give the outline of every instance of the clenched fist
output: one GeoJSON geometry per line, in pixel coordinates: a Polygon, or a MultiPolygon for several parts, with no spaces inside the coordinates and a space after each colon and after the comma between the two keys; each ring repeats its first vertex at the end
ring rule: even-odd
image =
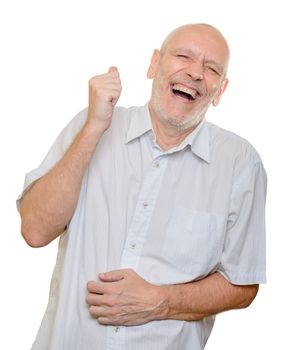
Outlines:
{"type": "Polygon", "coordinates": [[[101,133],[105,131],[110,125],[114,108],[120,96],[121,92],[121,83],[118,71],[116,67],[110,67],[107,73],[100,75],[94,77],[90,79],[89,84],[89,98],[88,117],[87,122],[94,128],[101,133]]]}

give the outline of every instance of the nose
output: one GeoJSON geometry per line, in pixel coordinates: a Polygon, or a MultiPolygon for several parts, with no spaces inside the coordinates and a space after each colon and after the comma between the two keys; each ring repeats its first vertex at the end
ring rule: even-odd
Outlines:
{"type": "Polygon", "coordinates": [[[187,75],[189,75],[189,77],[196,81],[197,80],[202,80],[203,78],[203,67],[201,62],[191,62],[186,70],[187,75]]]}

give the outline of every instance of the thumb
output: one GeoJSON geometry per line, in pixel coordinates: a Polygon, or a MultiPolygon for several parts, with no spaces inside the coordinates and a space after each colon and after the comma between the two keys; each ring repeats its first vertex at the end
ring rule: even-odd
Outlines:
{"type": "Polygon", "coordinates": [[[99,274],[99,279],[103,281],[104,282],[114,282],[119,281],[125,278],[126,276],[126,271],[125,269],[121,269],[119,270],[115,270],[99,274]]]}
{"type": "Polygon", "coordinates": [[[118,71],[117,67],[113,66],[111,66],[108,71],[108,73],[117,72],[118,72],[118,71]]]}

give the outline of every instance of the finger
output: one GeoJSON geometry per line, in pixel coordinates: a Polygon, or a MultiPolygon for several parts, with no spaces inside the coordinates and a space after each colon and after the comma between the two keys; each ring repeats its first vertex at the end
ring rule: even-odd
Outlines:
{"type": "Polygon", "coordinates": [[[123,325],[123,319],[116,316],[111,313],[111,310],[104,308],[91,306],[89,309],[89,311],[92,317],[96,318],[99,323],[105,325],[112,325],[116,326],[123,325]]]}
{"type": "Polygon", "coordinates": [[[93,87],[94,86],[97,88],[101,87],[104,88],[104,87],[108,88],[112,86],[115,87],[121,87],[121,81],[119,77],[117,76],[107,76],[100,78],[98,77],[94,77],[89,80],[89,87],[93,87]]]}
{"type": "Polygon", "coordinates": [[[120,91],[116,90],[115,90],[109,95],[108,100],[108,101],[112,103],[112,105],[115,105],[117,102],[120,96],[120,91]]]}
{"type": "Polygon", "coordinates": [[[108,295],[117,293],[117,287],[115,284],[111,283],[101,282],[89,281],[87,284],[87,288],[88,292],[100,297],[100,296],[104,297],[105,294],[108,295]]]}
{"type": "MultiPolygon", "coordinates": [[[[108,77],[110,78],[106,78],[104,81],[100,82],[100,86],[102,87],[111,88],[109,87],[120,88],[121,86],[121,80],[117,77],[108,77]]],[[[95,83],[99,84],[99,83],[97,80],[95,83]]]]}
{"type": "Polygon", "coordinates": [[[123,320],[122,320],[118,317],[112,314],[111,310],[104,307],[92,306],[90,306],[89,310],[90,314],[92,317],[97,319],[100,324],[107,325],[121,325],[123,324],[123,320]]]}
{"type": "Polygon", "coordinates": [[[103,307],[91,305],[89,308],[89,311],[92,316],[96,318],[101,317],[107,317],[107,312],[105,308],[103,307]]]}
{"type": "Polygon", "coordinates": [[[113,66],[111,66],[108,71],[108,73],[118,72],[118,71],[117,67],[113,66]]]}
{"type": "Polygon", "coordinates": [[[115,101],[116,103],[120,96],[120,90],[118,89],[113,89],[107,92],[109,93],[105,96],[103,96],[103,99],[110,102],[114,102],[115,101]]]}
{"type": "Polygon", "coordinates": [[[92,293],[88,293],[86,297],[86,303],[89,305],[111,307],[113,307],[115,304],[114,299],[115,301],[114,297],[111,297],[108,293],[107,295],[103,294],[92,293]]]}
{"type": "Polygon", "coordinates": [[[120,75],[118,70],[116,66],[115,68],[114,65],[112,68],[111,66],[106,74],[108,77],[120,79],[120,75]]]}
{"type": "Polygon", "coordinates": [[[87,290],[91,293],[100,294],[100,295],[104,293],[104,284],[102,283],[97,282],[93,281],[89,281],[87,284],[87,290]]]}
{"type": "Polygon", "coordinates": [[[105,325],[113,325],[115,326],[119,324],[117,324],[112,322],[109,318],[105,317],[98,317],[97,319],[100,324],[105,325]]]}
{"type": "Polygon", "coordinates": [[[86,296],[86,302],[87,304],[93,306],[91,305],[98,306],[103,305],[103,302],[104,304],[102,297],[103,299],[103,295],[102,294],[90,293],[86,296]]]}
{"type": "MultiPolygon", "coordinates": [[[[117,101],[119,98],[121,93],[121,89],[120,88],[116,88],[114,89],[108,89],[110,90],[105,89],[101,89],[96,92],[95,95],[100,98],[104,101],[111,102],[117,101]]],[[[93,91],[92,94],[94,97],[93,91]]]]}
{"type": "Polygon", "coordinates": [[[105,282],[114,282],[119,281],[125,278],[129,274],[130,270],[128,269],[118,269],[120,270],[115,270],[103,273],[100,273],[99,276],[100,279],[105,282]]]}

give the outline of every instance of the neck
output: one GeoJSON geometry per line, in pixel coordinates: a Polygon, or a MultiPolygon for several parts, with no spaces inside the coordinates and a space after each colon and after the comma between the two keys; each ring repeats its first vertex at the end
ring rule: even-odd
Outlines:
{"type": "Polygon", "coordinates": [[[183,130],[179,130],[168,125],[161,120],[152,109],[149,103],[149,110],[154,133],[155,133],[156,141],[162,150],[167,150],[179,145],[197,126],[197,125],[183,130]]]}

